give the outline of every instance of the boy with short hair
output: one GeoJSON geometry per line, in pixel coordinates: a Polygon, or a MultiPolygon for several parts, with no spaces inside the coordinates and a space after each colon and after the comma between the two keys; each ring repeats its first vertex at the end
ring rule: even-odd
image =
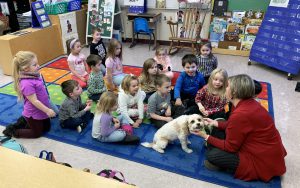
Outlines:
{"type": "Polygon", "coordinates": [[[195,97],[197,93],[197,91],[203,87],[206,84],[203,75],[199,72],[197,70],[198,62],[196,56],[192,54],[186,54],[182,59],[182,65],[184,69],[184,70],[179,76],[177,80],[175,85],[174,92],[175,105],[179,106],[184,104],[185,108],[187,105],[188,107],[196,105],[195,101],[195,97]]]}
{"type": "Polygon", "coordinates": [[[89,77],[87,85],[88,85],[87,90],[88,98],[96,102],[98,101],[102,93],[106,91],[106,88],[104,83],[103,76],[101,70],[101,64],[102,60],[99,56],[91,54],[92,55],[89,55],[87,59],[87,63],[91,71],[89,75],[89,77]]]}
{"type": "Polygon", "coordinates": [[[81,103],[81,98],[80,96],[82,92],[82,89],[78,82],[74,80],[66,80],[68,81],[64,81],[61,85],[62,91],[67,97],[63,102],[59,110],[59,116],[60,126],[63,128],[72,129],[76,129],[80,133],[87,125],[89,121],[89,120],[93,119],[94,115],[90,112],[92,102],[91,100],[87,100],[86,104],[81,103]]]}
{"type": "Polygon", "coordinates": [[[101,59],[102,62],[101,67],[101,72],[102,72],[104,76],[106,72],[105,65],[105,63],[107,52],[104,44],[101,37],[101,29],[97,28],[94,28],[92,31],[92,35],[93,39],[90,46],[90,54],[98,55],[101,59]]]}

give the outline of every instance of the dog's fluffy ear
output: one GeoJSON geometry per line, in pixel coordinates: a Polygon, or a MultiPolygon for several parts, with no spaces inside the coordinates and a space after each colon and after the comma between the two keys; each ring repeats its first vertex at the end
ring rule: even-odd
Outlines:
{"type": "Polygon", "coordinates": [[[184,132],[186,133],[184,134],[188,134],[189,132],[189,115],[183,115],[177,123],[179,123],[179,128],[184,132]]]}

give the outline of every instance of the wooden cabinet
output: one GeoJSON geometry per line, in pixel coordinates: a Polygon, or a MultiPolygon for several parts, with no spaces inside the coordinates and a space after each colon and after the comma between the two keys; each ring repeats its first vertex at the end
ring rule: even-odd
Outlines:
{"type": "Polygon", "coordinates": [[[60,37],[58,25],[53,25],[43,29],[39,29],[29,28],[22,30],[30,32],[22,36],[11,35],[8,34],[0,37],[0,65],[2,69],[4,74],[8,75],[12,75],[13,67],[12,61],[15,54],[19,51],[32,51],[37,55],[38,61],[40,65],[44,64],[57,57],[63,54],[63,47],[61,41],[61,37],[60,37]]]}

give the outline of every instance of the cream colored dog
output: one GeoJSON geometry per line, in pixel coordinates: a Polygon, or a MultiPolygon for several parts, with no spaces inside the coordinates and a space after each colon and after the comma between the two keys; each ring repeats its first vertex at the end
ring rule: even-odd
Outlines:
{"type": "Polygon", "coordinates": [[[189,153],[194,152],[186,146],[188,145],[186,144],[190,144],[187,137],[191,132],[196,131],[203,131],[204,129],[204,121],[202,116],[197,114],[192,114],[194,115],[183,115],[169,122],[162,127],[155,133],[154,138],[152,143],[145,142],[141,144],[145,147],[150,147],[157,151],[161,153],[164,153],[164,149],[165,149],[169,142],[179,139],[181,144],[182,149],[186,152],[189,153]]]}

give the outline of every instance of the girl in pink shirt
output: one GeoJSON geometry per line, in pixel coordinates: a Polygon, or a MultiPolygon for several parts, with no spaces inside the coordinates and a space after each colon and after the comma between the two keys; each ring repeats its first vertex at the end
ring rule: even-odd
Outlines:
{"type": "Polygon", "coordinates": [[[161,73],[164,73],[166,75],[171,79],[172,79],[174,75],[172,71],[171,59],[170,58],[167,54],[167,50],[161,47],[156,50],[155,56],[154,58],[157,63],[158,67],[161,71],[161,73]]]}
{"type": "Polygon", "coordinates": [[[78,81],[79,85],[83,88],[84,88],[87,86],[88,74],[88,69],[89,71],[86,61],[86,56],[79,52],[81,52],[81,44],[79,40],[77,39],[72,39],[69,45],[69,47],[71,52],[68,57],[67,61],[68,61],[69,68],[72,74],[72,79],[78,81]]]}
{"type": "Polygon", "coordinates": [[[114,39],[111,39],[111,40],[108,47],[108,51],[107,58],[105,62],[106,68],[106,77],[108,85],[108,89],[112,91],[116,89],[116,86],[119,86],[122,82],[123,78],[127,75],[123,73],[122,58],[122,48],[121,44],[118,40],[114,39]]]}

